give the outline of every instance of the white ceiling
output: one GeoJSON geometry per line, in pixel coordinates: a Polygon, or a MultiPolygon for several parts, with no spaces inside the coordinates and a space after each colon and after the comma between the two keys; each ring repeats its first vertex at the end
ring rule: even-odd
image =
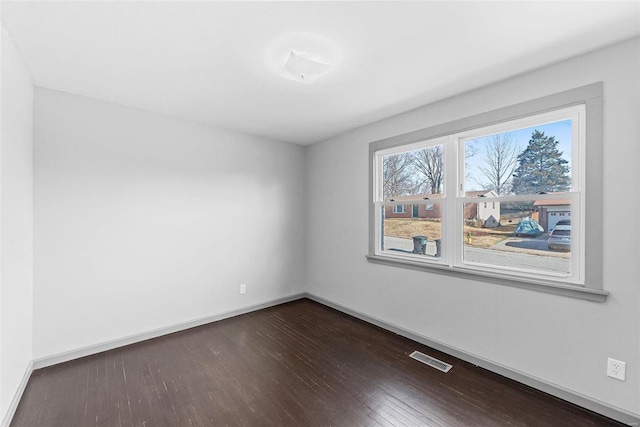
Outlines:
{"type": "Polygon", "coordinates": [[[35,85],[84,95],[273,139],[303,144],[313,143],[377,120],[640,34],[640,1],[501,2],[396,2],[174,2],[48,1],[44,2],[2,1],[2,21],[22,57],[35,85]],[[283,78],[274,71],[286,61],[289,49],[322,56],[333,68],[311,85],[283,78]]]}

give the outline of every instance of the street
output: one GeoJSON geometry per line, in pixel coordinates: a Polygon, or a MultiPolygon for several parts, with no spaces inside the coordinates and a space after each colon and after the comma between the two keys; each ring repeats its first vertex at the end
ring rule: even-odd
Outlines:
{"type": "MultiPolygon", "coordinates": [[[[478,248],[464,245],[464,261],[478,263],[549,272],[570,274],[570,253],[549,251],[547,245],[547,234],[545,233],[539,236],[530,238],[510,237],[489,248],[478,248]]],[[[385,237],[385,250],[409,253],[413,251],[413,239],[390,237],[385,237]]],[[[429,238],[426,248],[426,256],[434,257],[436,252],[436,246],[433,240],[429,238]]]]}

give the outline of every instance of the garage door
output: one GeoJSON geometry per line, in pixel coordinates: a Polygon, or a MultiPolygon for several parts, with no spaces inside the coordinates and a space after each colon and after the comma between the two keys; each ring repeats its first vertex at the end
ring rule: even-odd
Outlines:
{"type": "Polygon", "coordinates": [[[550,231],[554,229],[558,221],[562,220],[563,219],[570,219],[570,211],[565,211],[563,212],[560,211],[556,212],[549,212],[548,215],[548,220],[547,222],[548,226],[548,230],[545,231],[550,231]]]}

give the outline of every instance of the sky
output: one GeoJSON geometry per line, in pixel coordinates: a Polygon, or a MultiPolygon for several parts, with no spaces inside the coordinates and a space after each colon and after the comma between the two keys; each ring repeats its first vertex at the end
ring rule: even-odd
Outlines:
{"type": "MultiPolygon", "coordinates": [[[[522,152],[527,146],[533,132],[537,130],[544,133],[547,137],[555,136],[555,140],[559,142],[558,147],[564,158],[571,164],[571,120],[567,120],[510,131],[518,147],[518,152],[522,152]]],[[[479,169],[486,161],[484,141],[491,136],[470,140],[472,145],[476,148],[476,154],[466,160],[467,165],[465,185],[465,190],[468,191],[484,189],[482,185],[475,181],[478,179],[484,179],[479,169]]]]}

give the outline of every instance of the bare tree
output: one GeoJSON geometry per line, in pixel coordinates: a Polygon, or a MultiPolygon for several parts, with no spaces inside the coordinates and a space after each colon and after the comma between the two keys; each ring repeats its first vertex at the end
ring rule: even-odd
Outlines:
{"type": "Polygon", "coordinates": [[[469,164],[468,160],[474,157],[477,153],[477,147],[473,144],[474,140],[470,140],[465,143],[464,152],[465,150],[465,178],[469,179],[471,175],[470,172],[469,164]]]}
{"type": "Polygon", "coordinates": [[[485,165],[478,168],[485,179],[477,182],[485,188],[493,190],[501,196],[508,192],[510,186],[513,173],[516,167],[519,153],[520,153],[513,134],[509,133],[493,134],[484,145],[485,153],[485,165]]]}
{"type": "Polygon", "coordinates": [[[413,163],[411,153],[401,153],[399,154],[387,156],[383,158],[383,185],[384,199],[388,199],[411,192],[415,186],[413,179],[413,163]]]}
{"type": "Polygon", "coordinates": [[[414,163],[416,169],[424,178],[427,192],[434,194],[439,194],[443,192],[444,170],[444,153],[442,144],[435,146],[422,149],[415,152],[414,163]]]}

